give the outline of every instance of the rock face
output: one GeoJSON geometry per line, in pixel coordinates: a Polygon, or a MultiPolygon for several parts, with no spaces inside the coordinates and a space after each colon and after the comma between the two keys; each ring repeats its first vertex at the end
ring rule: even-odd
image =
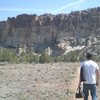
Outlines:
{"type": "Polygon", "coordinates": [[[97,8],[96,8],[80,11],[72,12],[69,14],[60,14],[58,15],[46,14],[39,16],[35,15],[26,15],[28,14],[19,15],[15,18],[16,17],[10,18],[8,18],[7,21],[1,21],[0,24],[0,44],[1,46],[12,47],[16,47],[19,45],[24,45],[33,44],[34,49],[37,51],[42,50],[45,48],[50,47],[54,47],[54,46],[57,42],[59,39],[66,40],[66,38],[70,38],[70,42],[71,41],[73,37],[73,41],[75,41],[71,44],[76,45],[81,41],[81,39],[92,35],[90,34],[94,34],[96,36],[100,34],[100,7],[97,8]]]}

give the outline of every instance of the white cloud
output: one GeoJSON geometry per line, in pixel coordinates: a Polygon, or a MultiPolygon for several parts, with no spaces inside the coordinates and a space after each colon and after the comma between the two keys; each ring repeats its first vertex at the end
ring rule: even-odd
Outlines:
{"type": "Polygon", "coordinates": [[[81,0],[67,4],[60,8],[55,10],[54,13],[56,13],[66,10],[66,8],[75,7],[76,6],[77,7],[78,5],[78,8],[80,4],[85,2],[87,0],[81,0]]]}
{"type": "Polygon", "coordinates": [[[0,11],[10,11],[21,12],[25,11],[23,12],[27,11],[25,12],[32,12],[32,11],[36,12],[40,11],[38,12],[48,12],[52,10],[48,9],[34,9],[26,8],[28,9],[24,8],[0,8],[0,11]]]}
{"type": "Polygon", "coordinates": [[[66,8],[72,8],[70,7],[76,8],[81,6],[79,5],[83,3],[87,0],[78,0],[78,1],[67,4],[55,10],[53,9],[39,9],[25,8],[0,8],[0,11],[6,11],[19,12],[32,12],[30,13],[35,12],[38,13],[36,12],[41,13],[56,13],[65,12],[66,10],[66,8]]]}

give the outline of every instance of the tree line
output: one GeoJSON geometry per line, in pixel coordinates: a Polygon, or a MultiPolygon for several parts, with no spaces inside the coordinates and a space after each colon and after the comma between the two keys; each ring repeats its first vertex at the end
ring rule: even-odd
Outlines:
{"type": "MultiPolygon", "coordinates": [[[[82,56],[79,55],[81,51],[77,50],[78,51],[71,51],[68,53],[64,55],[56,56],[51,56],[49,55],[45,52],[44,52],[40,54],[35,54],[31,52],[32,53],[27,54],[23,54],[19,56],[17,55],[15,50],[6,48],[5,48],[1,51],[0,52],[0,62],[4,62],[15,63],[48,63],[63,62],[77,62],[81,60],[83,58],[85,58],[81,55],[82,56]]],[[[97,61],[100,61],[100,56],[96,57],[92,58],[97,61]]]]}

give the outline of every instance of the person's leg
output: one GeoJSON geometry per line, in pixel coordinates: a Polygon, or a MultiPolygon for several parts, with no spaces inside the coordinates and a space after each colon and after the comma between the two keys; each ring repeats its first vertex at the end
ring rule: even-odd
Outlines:
{"type": "Polygon", "coordinates": [[[89,91],[89,87],[88,84],[83,84],[83,90],[84,96],[84,100],[88,100],[89,91]]]}
{"type": "Polygon", "coordinates": [[[94,85],[90,85],[90,93],[91,91],[92,100],[97,100],[96,87],[95,83],[94,85]]]}

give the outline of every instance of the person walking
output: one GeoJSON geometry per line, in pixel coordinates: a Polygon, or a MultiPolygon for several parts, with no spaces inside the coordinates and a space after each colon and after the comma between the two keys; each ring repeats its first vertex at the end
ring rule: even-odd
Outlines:
{"type": "Polygon", "coordinates": [[[90,91],[92,99],[93,100],[97,100],[97,95],[96,86],[100,85],[99,84],[99,76],[100,78],[99,68],[98,64],[94,61],[92,59],[93,53],[89,52],[85,54],[87,55],[86,56],[87,60],[86,60],[82,63],[81,64],[81,69],[82,69],[84,70],[80,71],[80,77],[79,82],[78,89],[80,86],[82,81],[83,85],[83,90],[84,96],[84,100],[88,100],[89,92],[90,91]],[[83,75],[83,77],[81,77],[82,73],[83,75]],[[80,79],[83,78],[85,79],[80,79]]]}

